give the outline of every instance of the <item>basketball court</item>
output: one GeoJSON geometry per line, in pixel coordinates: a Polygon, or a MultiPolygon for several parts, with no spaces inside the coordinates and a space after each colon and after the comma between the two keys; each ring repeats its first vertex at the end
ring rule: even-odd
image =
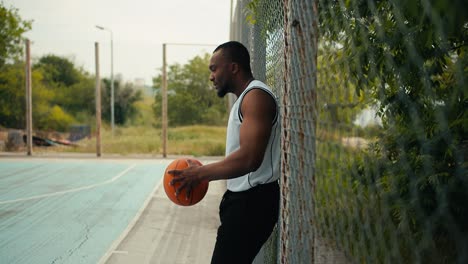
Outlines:
{"type": "MultiPolygon", "coordinates": [[[[210,259],[219,222],[218,217],[218,205],[225,188],[223,182],[211,182],[206,196],[199,204],[189,207],[176,206],[166,198],[161,182],[164,170],[173,159],[98,159],[90,157],[68,158],[59,159],[48,157],[35,158],[0,156],[0,259],[4,263],[207,263],[210,259]]],[[[209,160],[201,160],[204,164],[209,160]]]]}

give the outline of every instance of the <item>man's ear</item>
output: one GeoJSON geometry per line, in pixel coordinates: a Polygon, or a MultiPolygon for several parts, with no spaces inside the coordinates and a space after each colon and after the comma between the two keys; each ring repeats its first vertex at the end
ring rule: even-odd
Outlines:
{"type": "Polygon", "coordinates": [[[233,62],[232,64],[231,62],[231,70],[232,74],[237,74],[240,70],[240,69],[238,64],[233,62]]]}

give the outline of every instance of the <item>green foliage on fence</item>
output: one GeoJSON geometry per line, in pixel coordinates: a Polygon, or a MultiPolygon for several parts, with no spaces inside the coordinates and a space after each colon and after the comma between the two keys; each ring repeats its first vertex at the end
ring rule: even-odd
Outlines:
{"type": "MultiPolygon", "coordinates": [[[[341,228],[361,238],[357,244],[351,240],[344,244],[361,261],[370,260],[366,250],[380,246],[375,252],[375,259],[381,262],[391,259],[397,259],[405,263],[453,263],[464,259],[460,248],[467,246],[468,226],[468,211],[464,205],[468,202],[467,187],[467,135],[468,117],[465,110],[468,104],[466,84],[468,63],[467,49],[468,31],[468,16],[459,0],[449,4],[442,1],[389,1],[319,1],[320,27],[322,39],[328,46],[328,50],[340,50],[344,55],[344,66],[350,70],[349,82],[354,86],[358,95],[364,93],[370,95],[374,104],[379,106],[379,114],[383,122],[383,130],[370,148],[357,154],[353,153],[343,167],[340,162],[333,165],[339,168],[334,177],[340,178],[335,183],[348,182],[349,186],[339,189],[351,196],[341,198],[355,202],[352,206],[355,211],[346,211],[340,216],[347,222],[362,214],[369,215],[356,221],[354,226],[349,223],[341,228]],[[368,237],[370,230],[379,230],[379,236],[373,240],[368,237]],[[360,251],[355,249],[360,245],[365,245],[360,251]],[[389,247],[393,252],[385,252],[389,247]]],[[[341,155],[347,156],[346,151],[340,150],[341,155]]]]}
{"type": "MultiPolygon", "coordinates": [[[[320,263],[321,258],[320,247],[326,244],[347,256],[351,262],[364,263],[466,263],[468,259],[468,208],[468,178],[466,157],[468,146],[467,94],[468,50],[468,14],[465,1],[421,0],[414,1],[394,0],[348,0],[272,1],[255,0],[251,1],[237,1],[247,21],[241,30],[240,38],[252,47],[253,57],[261,57],[266,46],[266,65],[270,78],[280,76],[279,88],[283,90],[284,135],[287,140],[283,145],[287,162],[284,169],[282,223],[296,226],[283,226],[280,232],[280,259],[286,262],[307,262],[320,263]],[[366,108],[377,109],[377,116],[381,121],[368,128],[357,124],[356,119],[366,108]],[[321,238],[306,236],[311,229],[307,222],[321,238]],[[308,137],[314,137],[309,147],[302,144],[308,137]],[[304,100],[304,95],[315,94],[316,98],[304,100]],[[310,50],[317,41],[317,50],[310,50]]],[[[332,257],[327,261],[336,262],[332,257]]]]}

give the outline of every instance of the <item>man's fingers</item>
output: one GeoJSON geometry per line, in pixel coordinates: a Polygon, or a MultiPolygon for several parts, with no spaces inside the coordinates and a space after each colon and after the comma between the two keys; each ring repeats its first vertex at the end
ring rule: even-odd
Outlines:
{"type": "Polygon", "coordinates": [[[190,199],[191,191],[192,193],[192,188],[190,185],[188,188],[187,186],[186,193],[186,200],[189,200],[190,199]]]}
{"type": "Polygon", "coordinates": [[[183,189],[185,189],[187,186],[187,182],[183,182],[176,190],[176,195],[179,195],[183,189]]]}
{"type": "Polygon", "coordinates": [[[170,170],[169,169],[168,174],[173,174],[171,175],[177,176],[181,174],[182,172],[182,170],[170,170]]]}
{"type": "Polygon", "coordinates": [[[187,159],[187,164],[188,162],[189,167],[198,166],[198,164],[192,160],[191,159],[187,159]]]}
{"type": "Polygon", "coordinates": [[[185,199],[188,200],[190,199],[190,196],[192,191],[192,187],[189,183],[185,182],[183,182],[176,190],[176,196],[177,196],[185,189],[186,192],[185,199]]]}
{"type": "Polygon", "coordinates": [[[176,178],[176,177],[172,179],[170,183],[170,185],[173,185],[177,183],[177,182],[181,182],[185,179],[183,178],[176,178]]]}

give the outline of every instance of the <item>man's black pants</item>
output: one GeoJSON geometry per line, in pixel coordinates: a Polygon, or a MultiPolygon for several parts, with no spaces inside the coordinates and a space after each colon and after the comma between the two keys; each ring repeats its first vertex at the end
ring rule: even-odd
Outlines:
{"type": "Polygon", "coordinates": [[[246,264],[251,263],[263,245],[269,237],[278,219],[279,209],[279,186],[277,182],[257,186],[244,192],[236,192],[226,191],[220,204],[220,218],[221,224],[218,229],[217,238],[211,262],[213,264],[227,264],[231,263],[240,264],[246,264]]]}

